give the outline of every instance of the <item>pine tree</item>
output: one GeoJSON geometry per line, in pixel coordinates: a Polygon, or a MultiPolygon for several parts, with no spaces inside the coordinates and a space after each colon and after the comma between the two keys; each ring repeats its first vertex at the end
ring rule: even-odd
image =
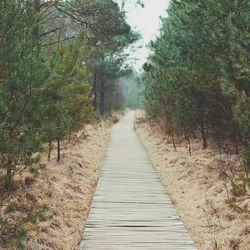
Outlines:
{"type": "Polygon", "coordinates": [[[36,126],[39,122],[39,115],[41,111],[39,104],[43,101],[40,94],[46,86],[43,84],[48,74],[47,67],[34,44],[32,32],[34,26],[36,15],[28,2],[16,1],[1,1],[0,30],[0,38],[1,42],[0,51],[0,91],[1,95],[0,108],[1,119],[0,122],[0,137],[1,167],[5,172],[5,189],[11,189],[13,182],[13,176],[23,168],[30,166],[37,161],[37,157],[33,155],[41,150],[40,139],[39,133],[36,126]]]}
{"type": "Polygon", "coordinates": [[[247,84],[249,77],[249,49],[249,1],[230,1],[226,0],[220,1],[199,1],[173,0],[168,11],[168,17],[163,20],[160,37],[152,45],[153,53],[148,63],[144,65],[146,86],[145,91],[145,106],[148,113],[153,116],[157,115],[164,119],[171,131],[177,131],[187,134],[191,134],[198,130],[200,131],[203,147],[207,147],[207,131],[220,141],[229,140],[234,144],[247,145],[249,140],[249,131],[246,124],[242,129],[242,120],[239,116],[239,108],[244,114],[244,120],[248,121],[248,104],[249,89],[247,84]],[[244,139],[241,133],[244,129],[244,139]]]}

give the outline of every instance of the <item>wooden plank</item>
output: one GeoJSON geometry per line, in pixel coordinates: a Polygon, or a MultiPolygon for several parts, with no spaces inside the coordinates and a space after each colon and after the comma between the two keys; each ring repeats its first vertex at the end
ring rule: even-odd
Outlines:
{"type": "Polygon", "coordinates": [[[116,124],[113,128],[110,143],[102,168],[101,174],[88,220],[87,221],[84,235],[81,243],[80,250],[129,249],[147,249],[192,250],[196,249],[188,233],[176,212],[161,183],[159,178],[156,173],[143,146],[137,137],[133,129],[134,117],[134,112],[131,111],[116,124]]]}

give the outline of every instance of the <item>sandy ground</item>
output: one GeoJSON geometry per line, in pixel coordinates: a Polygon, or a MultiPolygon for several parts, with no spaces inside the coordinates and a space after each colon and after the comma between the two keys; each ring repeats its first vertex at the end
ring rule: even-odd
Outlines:
{"type": "MultiPolygon", "coordinates": [[[[198,249],[217,249],[221,250],[228,249],[233,249],[250,250],[250,212],[245,212],[239,213],[228,206],[225,202],[228,197],[231,186],[227,179],[223,176],[219,170],[218,164],[226,163],[230,161],[226,156],[220,157],[218,153],[210,149],[202,150],[200,141],[192,140],[192,154],[191,158],[188,151],[187,142],[177,143],[177,151],[175,151],[172,144],[172,140],[162,133],[162,131],[157,123],[147,121],[141,112],[137,113],[136,131],[148,152],[155,167],[160,176],[162,182],[183,222],[190,233],[198,249]]],[[[250,196],[246,194],[245,196],[240,197],[239,203],[250,211],[250,196]]]]}
{"type": "MultiPolygon", "coordinates": [[[[62,160],[58,165],[56,162],[56,152],[52,151],[52,158],[49,164],[45,155],[39,166],[39,173],[36,178],[29,177],[24,173],[21,180],[25,180],[25,187],[19,191],[15,192],[13,196],[8,196],[6,201],[9,205],[2,209],[0,212],[5,210],[14,205],[18,206],[13,218],[17,221],[27,212],[24,211],[31,211],[33,206],[32,201],[40,206],[45,205],[48,210],[46,214],[50,219],[44,222],[40,222],[39,227],[33,228],[27,222],[27,228],[29,232],[24,243],[24,249],[31,250],[71,250],[78,249],[84,230],[84,225],[88,215],[99,176],[100,168],[109,141],[111,129],[114,122],[117,122],[118,118],[111,118],[94,125],[87,125],[83,136],[79,143],[71,145],[67,142],[63,142],[62,160]]],[[[14,249],[20,249],[19,247],[14,249]]]]}

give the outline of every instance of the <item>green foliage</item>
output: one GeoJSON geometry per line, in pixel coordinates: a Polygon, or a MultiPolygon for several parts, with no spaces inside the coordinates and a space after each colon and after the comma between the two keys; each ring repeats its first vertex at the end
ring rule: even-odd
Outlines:
{"type": "Polygon", "coordinates": [[[220,147],[225,142],[234,153],[239,153],[238,149],[242,148],[242,156],[245,162],[246,177],[249,181],[248,173],[250,164],[249,144],[250,140],[250,87],[249,83],[250,75],[250,2],[243,0],[236,1],[224,0],[219,1],[211,0],[172,0],[168,12],[168,17],[162,20],[161,34],[151,45],[153,52],[148,61],[144,66],[144,78],[145,84],[144,101],[147,114],[152,117],[159,117],[165,121],[167,132],[185,134],[185,136],[197,135],[198,130],[202,141],[203,148],[207,148],[207,138],[209,134],[220,147]]]}
{"type": "Polygon", "coordinates": [[[94,116],[92,105],[91,89],[89,83],[87,82],[88,76],[87,70],[83,68],[81,64],[81,60],[85,53],[78,40],[77,42],[67,45],[59,44],[52,55],[49,61],[49,65],[51,74],[48,80],[48,84],[49,88],[46,92],[46,104],[43,109],[45,135],[48,141],[53,141],[58,139],[62,140],[65,136],[78,131],[83,128],[84,124],[91,121],[94,116]],[[81,57],[78,57],[80,53],[81,57]]]}
{"type": "Polygon", "coordinates": [[[87,9],[89,5],[102,10],[101,15],[93,15],[93,13],[88,12],[84,12],[87,17],[91,16],[94,24],[88,30],[89,45],[91,46],[91,52],[88,59],[84,60],[88,69],[91,73],[94,98],[94,102],[95,110],[102,114],[114,108],[116,104],[113,102],[112,98],[119,90],[119,84],[117,84],[118,80],[125,75],[129,74],[131,71],[129,66],[125,63],[127,56],[125,49],[139,39],[139,35],[131,30],[131,28],[126,21],[125,13],[114,1],[110,0],[101,1],[95,0],[89,0],[79,3],[79,5],[83,10],[87,9]],[[102,23],[105,23],[105,30],[103,27],[102,23]]]}
{"type": "Polygon", "coordinates": [[[21,200],[15,203],[11,203],[8,208],[10,213],[20,213],[20,219],[14,216],[10,219],[6,214],[2,215],[3,202],[9,201],[9,197],[18,189],[18,184],[14,177],[24,171],[34,174],[34,179],[39,173],[39,162],[41,154],[45,152],[47,143],[50,158],[53,142],[57,140],[57,160],[60,160],[61,149],[60,142],[84,129],[85,124],[94,120],[96,116],[94,103],[96,99],[103,111],[108,95],[116,91],[115,80],[129,72],[128,67],[124,65],[125,55],[124,51],[126,47],[138,39],[138,34],[134,33],[125,20],[125,14],[113,0],[54,1],[32,0],[0,0],[0,160],[0,192],[5,195],[0,205],[0,246],[4,244],[11,245],[20,249],[27,232],[34,229],[43,219],[44,209],[32,208],[33,198],[27,199],[27,203],[32,209],[21,208],[21,200]]]}
{"type": "Polygon", "coordinates": [[[38,50],[34,45],[32,33],[32,28],[34,24],[35,16],[34,12],[30,11],[26,13],[26,5],[15,1],[2,1],[3,13],[7,13],[0,16],[0,38],[1,42],[0,51],[0,91],[1,95],[0,108],[0,136],[1,168],[6,170],[6,179],[5,184],[6,188],[11,188],[13,175],[16,171],[18,172],[21,166],[30,166],[38,160],[34,153],[41,151],[41,138],[36,126],[39,122],[39,115],[41,110],[39,105],[42,100],[41,91],[45,86],[44,82],[48,73],[46,65],[38,50]]]}
{"type": "Polygon", "coordinates": [[[19,205],[15,203],[10,203],[8,208],[4,210],[6,214],[5,216],[7,219],[0,219],[0,227],[1,231],[0,236],[0,244],[3,246],[11,246],[15,247],[19,249],[24,249],[24,245],[23,242],[26,236],[28,231],[38,231],[38,224],[45,221],[49,220],[51,217],[48,211],[48,207],[44,205],[40,206],[36,206],[32,205],[31,207],[25,207],[25,204],[19,205]],[[19,218],[16,218],[18,212],[23,212],[19,216],[19,218]],[[25,212],[21,211],[25,209],[25,212]]]}
{"type": "MultiPolygon", "coordinates": [[[[241,143],[249,141],[250,132],[249,123],[249,90],[249,47],[249,1],[230,1],[226,0],[220,1],[187,1],[172,1],[168,13],[168,17],[163,20],[160,37],[152,44],[153,54],[144,66],[145,72],[144,76],[146,85],[144,94],[146,111],[151,116],[157,115],[166,120],[167,124],[176,132],[189,133],[198,129],[202,131],[209,129],[212,134],[219,138],[241,143]]],[[[203,134],[203,140],[208,136],[203,134]]]]}

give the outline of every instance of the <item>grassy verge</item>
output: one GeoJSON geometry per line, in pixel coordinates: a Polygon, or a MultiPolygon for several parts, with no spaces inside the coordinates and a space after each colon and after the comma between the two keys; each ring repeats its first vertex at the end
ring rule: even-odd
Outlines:
{"type": "Polygon", "coordinates": [[[56,152],[52,152],[51,160],[49,163],[46,156],[42,157],[41,161],[36,167],[36,172],[31,174],[24,172],[17,176],[15,180],[16,189],[12,193],[8,193],[1,196],[0,217],[0,228],[2,229],[0,235],[0,246],[3,246],[6,241],[12,246],[5,249],[21,249],[34,250],[45,249],[49,250],[56,249],[78,249],[79,244],[84,230],[84,224],[87,218],[99,176],[100,168],[109,140],[112,124],[119,119],[110,117],[97,124],[86,126],[84,133],[76,143],[64,142],[62,146],[63,149],[60,163],[56,163],[56,152]]]}
{"type": "Polygon", "coordinates": [[[250,245],[250,201],[249,190],[243,189],[235,196],[231,183],[224,171],[226,169],[228,174],[233,174],[236,180],[240,181],[242,171],[239,167],[239,161],[236,156],[230,155],[220,154],[213,148],[202,150],[199,139],[193,139],[191,142],[191,157],[189,151],[189,144],[182,138],[176,138],[176,150],[173,148],[172,139],[165,135],[158,122],[146,120],[142,113],[138,113],[135,128],[145,147],[149,153],[152,161],[176,209],[199,249],[215,249],[224,250],[235,249],[248,250],[250,245]]]}

